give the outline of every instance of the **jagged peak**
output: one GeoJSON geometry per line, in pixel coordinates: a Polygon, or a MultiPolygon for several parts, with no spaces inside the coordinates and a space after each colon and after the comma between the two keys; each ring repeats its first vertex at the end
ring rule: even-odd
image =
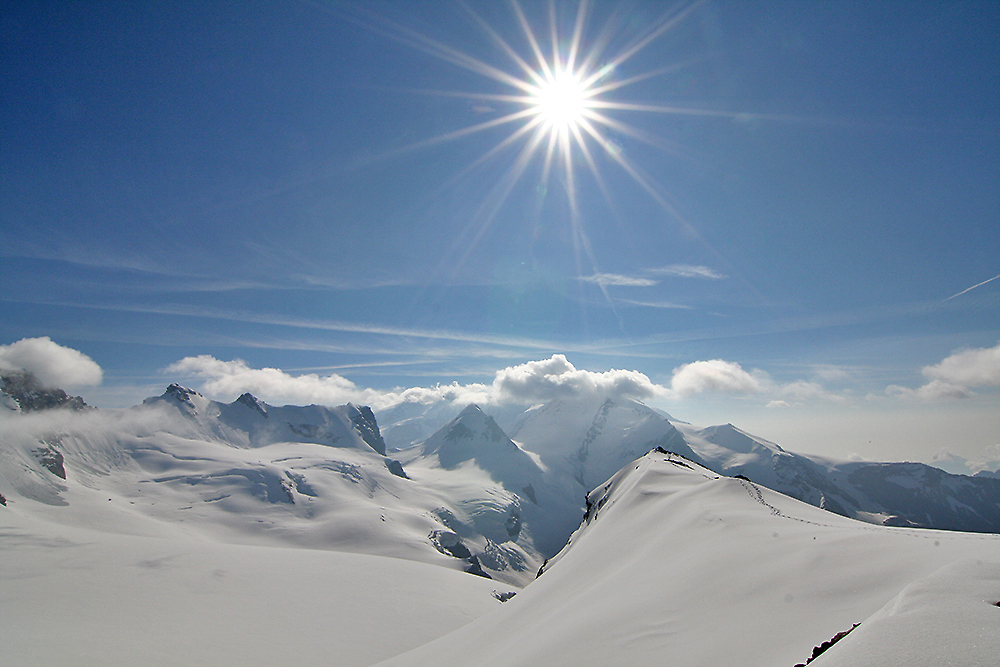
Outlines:
{"type": "Polygon", "coordinates": [[[56,408],[67,408],[79,411],[91,409],[80,396],[70,396],[62,389],[45,387],[37,377],[29,371],[21,369],[1,369],[0,374],[0,394],[9,398],[4,400],[3,405],[20,412],[41,411],[56,408]]]}
{"type": "Polygon", "coordinates": [[[265,407],[258,399],[249,392],[245,392],[234,401],[254,410],[266,418],[268,417],[265,407]]]}
{"type": "Polygon", "coordinates": [[[163,395],[164,398],[173,398],[180,401],[190,402],[190,396],[201,396],[200,393],[192,389],[184,387],[176,383],[171,383],[166,389],[163,395]]]}

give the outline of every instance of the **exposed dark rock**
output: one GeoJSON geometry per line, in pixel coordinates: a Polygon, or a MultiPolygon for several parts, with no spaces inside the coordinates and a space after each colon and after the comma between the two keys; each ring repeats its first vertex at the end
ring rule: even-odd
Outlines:
{"type": "Polygon", "coordinates": [[[39,463],[53,474],[64,480],[67,478],[64,463],[64,456],[54,446],[55,443],[42,441],[45,446],[34,450],[34,454],[38,457],[39,463]]]}
{"type": "Polygon", "coordinates": [[[489,574],[484,571],[481,566],[478,559],[474,554],[469,558],[470,566],[466,571],[468,573],[483,577],[488,579],[492,579],[489,574]]]}
{"type": "Polygon", "coordinates": [[[173,398],[180,402],[190,402],[190,396],[201,396],[197,391],[186,388],[176,383],[172,383],[167,388],[163,396],[166,397],[173,398]]]}
{"type": "Polygon", "coordinates": [[[386,466],[390,473],[394,475],[405,479],[409,479],[401,463],[396,460],[387,458],[385,461],[386,466]]]}
{"type": "Polygon", "coordinates": [[[51,389],[45,388],[32,373],[25,371],[11,370],[0,373],[0,390],[14,400],[22,412],[33,412],[56,408],[65,408],[75,410],[81,410],[90,409],[80,396],[68,396],[62,389],[55,388],[51,389]]]}
{"type": "Polygon", "coordinates": [[[439,552],[452,557],[467,561],[470,565],[465,571],[469,573],[489,579],[493,579],[483,569],[477,556],[472,553],[457,534],[450,531],[438,530],[430,532],[429,538],[431,542],[439,552]]]}
{"type": "Polygon", "coordinates": [[[358,410],[349,417],[363,440],[377,452],[384,456],[386,453],[386,445],[379,430],[376,418],[370,407],[366,406],[351,406],[358,410]]]}
{"type": "Polygon", "coordinates": [[[811,657],[804,663],[800,663],[794,666],[797,667],[805,667],[836,643],[848,635],[853,629],[857,628],[860,624],[856,623],[848,630],[839,632],[835,636],[819,645],[819,646],[814,647],[811,657]]]}
{"type": "Polygon", "coordinates": [[[516,595],[515,591],[502,592],[494,591],[493,593],[493,597],[502,603],[508,601],[516,595]]]}
{"type": "Polygon", "coordinates": [[[533,503],[537,505],[537,500],[535,491],[532,485],[528,484],[523,488],[523,492],[526,497],[533,503]]]}
{"type": "Polygon", "coordinates": [[[1,494],[0,495],[0,505],[5,506],[7,505],[7,502],[5,497],[1,494]]]}

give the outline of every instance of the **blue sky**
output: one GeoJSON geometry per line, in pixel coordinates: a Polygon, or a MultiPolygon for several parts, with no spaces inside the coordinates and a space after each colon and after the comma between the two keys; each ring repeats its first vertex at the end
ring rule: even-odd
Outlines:
{"type": "Polygon", "coordinates": [[[373,390],[492,382],[498,371],[563,354],[578,371],[638,370],[662,391],[642,398],[698,424],[729,421],[802,452],[926,459],[943,448],[973,459],[1000,448],[1000,278],[1000,104],[1000,9],[995,3],[815,2],[590,3],[584,7],[576,63],[592,65],[590,128],[546,161],[546,121],[528,130],[537,103],[511,80],[533,82],[516,58],[541,71],[517,9],[552,67],[552,16],[562,61],[568,60],[580,14],[578,3],[427,2],[317,2],[11,3],[0,21],[0,154],[0,346],[43,337],[89,356],[103,371],[101,384],[79,390],[90,402],[109,407],[133,404],[176,378],[204,388],[223,371],[180,360],[198,357],[280,370],[287,380],[310,375],[373,390]],[[683,385],[697,370],[703,382],[683,385]]]}

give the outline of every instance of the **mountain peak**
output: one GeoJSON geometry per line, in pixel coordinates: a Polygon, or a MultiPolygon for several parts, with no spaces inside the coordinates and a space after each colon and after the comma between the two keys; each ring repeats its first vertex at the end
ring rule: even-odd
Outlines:
{"type": "Polygon", "coordinates": [[[236,403],[239,403],[257,412],[265,418],[269,417],[264,407],[258,399],[248,392],[246,392],[236,399],[236,403]]]}
{"type": "Polygon", "coordinates": [[[166,389],[161,398],[171,398],[177,401],[190,403],[191,396],[201,396],[201,394],[194,390],[182,386],[176,383],[171,383],[166,389]]]}
{"type": "Polygon", "coordinates": [[[80,396],[69,396],[61,389],[44,387],[33,373],[23,370],[4,370],[0,376],[0,396],[10,397],[3,402],[16,411],[26,412],[39,411],[54,408],[69,408],[75,410],[84,410],[90,408],[80,396]]]}
{"type": "Polygon", "coordinates": [[[465,408],[450,422],[443,427],[445,441],[480,439],[484,439],[495,443],[499,443],[509,440],[508,436],[499,426],[492,417],[484,412],[475,404],[470,404],[465,408]]]}

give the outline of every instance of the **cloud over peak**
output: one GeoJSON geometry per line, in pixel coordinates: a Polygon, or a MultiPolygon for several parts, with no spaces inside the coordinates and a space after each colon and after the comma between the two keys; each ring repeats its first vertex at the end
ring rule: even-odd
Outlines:
{"type": "Polygon", "coordinates": [[[542,402],[559,398],[568,398],[589,395],[609,395],[640,399],[666,395],[665,388],[652,382],[646,375],[638,371],[613,369],[605,372],[596,372],[576,369],[563,354],[555,354],[547,360],[533,361],[498,371],[492,385],[496,398],[525,402],[542,402]]]}
{"type": "Polygon", "coordinates": [[[48,387],[75,387],[99,385],[103,378],[103,372],[100,366],[88,356],[77,350],[59,345],[47,337],[25,338],[9,345],[0,345],[0,370],[25,370],[35,375],[42,384],[48,387]]]}

